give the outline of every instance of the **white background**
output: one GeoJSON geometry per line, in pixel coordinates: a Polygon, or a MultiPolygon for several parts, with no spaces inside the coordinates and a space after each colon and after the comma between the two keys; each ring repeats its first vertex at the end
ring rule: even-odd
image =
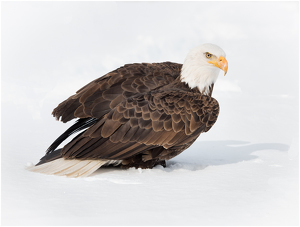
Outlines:
{"type": "Polygon", "coordinates": [[[1,105],[2,225],[9,225],[295,225],[299,224],[298,166],[299,138],[299,2],[2,2],[1,13],[1,105]],[[171,61],[182,63],[188,51],[195,46],[207,42],[219,45],[226,52],[229,68],[226,78],[220,74],[213,95],[220,103],[220,115],[217,122],[209,132],[200,136],[192,147],[170,161],[165,169],[158,167],[152,170],[118,169],[99,170],[86,179],[71,179],[33,173],[25,170],[27,162],[37,162],[51,143],[74,122],[64,124],[54,120],[50,114],[57,105],[87,83],[126,63],[171,61]]]}

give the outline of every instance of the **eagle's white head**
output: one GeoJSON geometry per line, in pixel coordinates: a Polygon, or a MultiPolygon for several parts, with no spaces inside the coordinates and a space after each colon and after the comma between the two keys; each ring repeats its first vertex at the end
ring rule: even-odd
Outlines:
{"type": "Polygon", "coordinates": [[[208,87],[215,83],[217,79],[220,69],[221,69],[225,72],[224,76],[227,73],[228,65],[225,52],[221,48],[216,45],[212,44],[203,44],[199,46],[192,49],[188,54],[184,62],[181,73],[181,81],[187,83],[190,88],[198,87],[201,93],[208,87]]]}

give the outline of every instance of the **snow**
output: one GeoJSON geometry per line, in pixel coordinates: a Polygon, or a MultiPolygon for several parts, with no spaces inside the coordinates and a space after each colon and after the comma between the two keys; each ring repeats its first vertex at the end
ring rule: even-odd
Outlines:
{"type": "Polygon", "coordinates": [[[1,225],[7,225],[277,225],[299,225],[299,39],[299,2],[91,2],[2,2],[1,17],[2,22],[1,121],[1,225]],[[137,62],[183,61],[189,49],[206,42],[217,44],[225,50],[229,66],[227,75],[220,74],[212,95],[220,102],[220,114],[216,123],[209,132],[200,136],[193,146],[168,162],[166,168],[158,166],[151,170],[135,169],[121,170],[115,167],[99,169],[88,178],[73,179],[29,172],[26,168],[37,162],[47,148],[73,121],[65,124],[56,121],[50,115],[54,107],[88,82],[126,63],[137,62]]]}

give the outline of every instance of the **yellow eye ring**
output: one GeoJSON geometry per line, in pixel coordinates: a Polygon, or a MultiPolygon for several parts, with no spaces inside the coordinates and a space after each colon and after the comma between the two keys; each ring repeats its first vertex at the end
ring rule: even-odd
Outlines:
{"type": "Polygon", "coordinates": [[[205,53],[206,58],[210,59],[212,56],[212,54],[208,52],[205,53]]]}

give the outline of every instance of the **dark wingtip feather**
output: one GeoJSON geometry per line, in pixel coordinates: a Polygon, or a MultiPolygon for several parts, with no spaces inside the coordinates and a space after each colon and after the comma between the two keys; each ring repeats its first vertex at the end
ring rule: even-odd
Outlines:
{"type": "Polygon", "coordinates": [[[75,124],[73,125],[68,129],[52,143],[46,152],[47,154],[52,152],[66,139],[71,135],[74,133],[78,132],[89,127],[99,120],[98,119],[92,118],[83,118],[78,120],[77,120],[75,124]]]}
{"type": "Polygon", "coordinates": [[[50,152],[48,152],[45,156],[44,155],[36,165],[37,166],[48,162],[53,161],[57,159],[62,157],[61,154],[61,150],[63,149],[57,149],[57,150],[50,152]]]}

